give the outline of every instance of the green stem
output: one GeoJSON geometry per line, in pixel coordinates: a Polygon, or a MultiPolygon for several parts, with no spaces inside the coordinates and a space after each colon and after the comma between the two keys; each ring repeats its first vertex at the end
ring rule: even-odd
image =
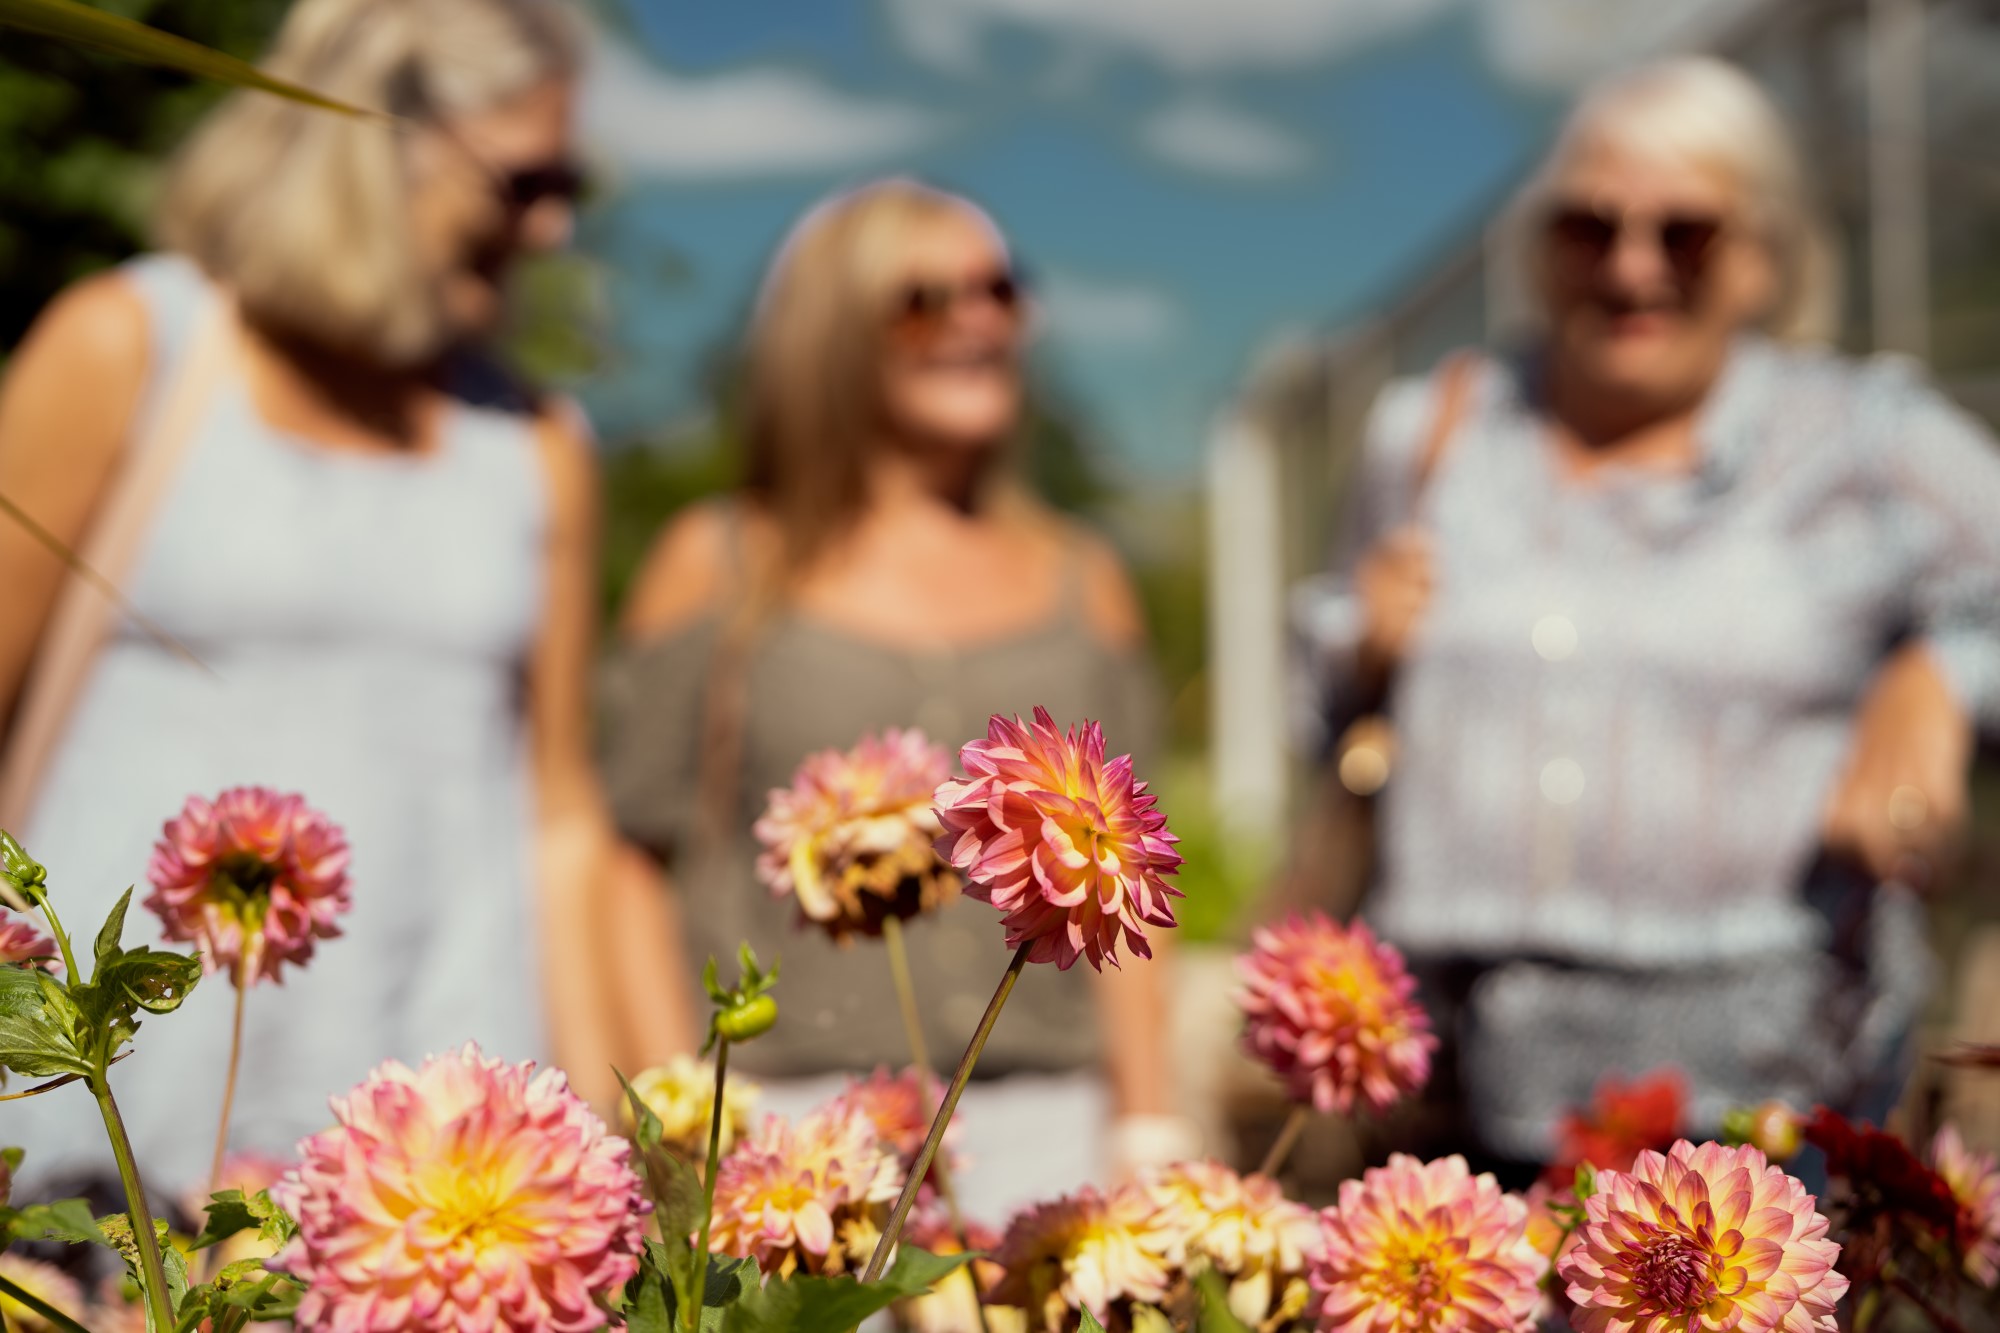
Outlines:
{"type": "Polygon", "coordinates": [[[128,1203],[129,1217],[139,1255],[145,1295],[151,1310],[155,1331],[171,1330],[174,1325],[164,1267],[152,1218],[146,1202],[137,1166],[123,1121],[112,1095],[106,1074],[100,1071],[90,1079],[91,1090],[96,1097],[104,1120],[128,1203]]]}
{"type": "Polygon", "coordinates": [[[693,1288],[684,1301],[684,1325],[689,1333],[698,1333],[704,1300],[709,1259],[708,1250],[719,1162],[727,1066],[730,1044],[728,1038],[720,1038],[717,1047],[716,1069],[704,1184],[704,1207],[694,1254],[696,1269],[693,1279],[693,1288]]]}
{"type": "Polygon", "coordinates": [[[60,921],[45,888],[36,891],[35,898],[49,923],[64,961],[67,985],[85,985],[85,979],[78,971],[68,935],[60,921]]]}
{"type": "Polygon", "coordinates": [[[231,1044],[208,1188],[211,1195],[219,1188],[226,1157],[233,1102],[239,1074],[243,1042],[247,991],[251,982],[251,947],[247,943],[243,953],[239,955],[232,979],[235,987],[231,1044]]]}
{"type": "MultiPolygon", "coordinates": [[[[71,1317],[5,1276],[0,1276],[0,1293],[32,1311],[55,1327],[71,1333],[90,1333],[90,1331],[71,1317]]],[[[5,1328],[4,1319],[0,1319],[0,1330],[5,1328]]]]}
{"type": "MultiPolygon", "coordinates": [[[[883,936],[911,1053],[912,1063],[919,1075],[926,1099],[936,1080],[929,1060],[900,918],[892,915],[884,920],[883,936]]],[[[972,1247],[945,1157],[941,1156],[932,1166],[952,1233],[963,1252],[971,1252],[972,1247]]],[[[980,1333],[991,1333],[985,1305],[982,1300],[976,1304],[980,1333]]],[[[973,1278],[977,1292],[977,1279],[973,1278]]]]}
{"type": "Polygon", "coordinates": [[[1310,1119],[1311,1108],[1305,1104],[1295,1104],[1258,1169],[1258,1173],[1275,1180],[1310,1119]]]}
{"type": "Polygon", "coordinates": [[[899,1238],[920,1187],[937,1156],[945,1132],[976,1063],[1004,1005],[1027,962],[1031,943],[1023,943],[1016,951],[964,1053],[928,1133],[861,1280],[868,1283],[880,1277],[899,1238]]]}

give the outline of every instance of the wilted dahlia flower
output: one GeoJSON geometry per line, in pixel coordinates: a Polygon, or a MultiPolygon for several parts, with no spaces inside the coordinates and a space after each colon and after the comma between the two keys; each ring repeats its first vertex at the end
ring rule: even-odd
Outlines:
{"type": "Polygon", "coordinates": [[[1243,1176],[1216,1161],[1195,1161],[1174,1165],[1150,1174],[1144,1185],[1157,1211],[1155,1220],[1174,1239],[1173,1261],[1193,1275],[1210,1269],[1226,1280],[1229,1308],[1238,1319],[1253,1326],[1286,1321],[1304,1312],[1309,1296],[1305,1270],[1320,1248],[1320,1227],[1313,1210],[1285,1198],[1276,1182],[1260,1174],[1243,1176]]]}
{"type": "Polygon", "coordinates": [[[1054,962],[1064,970],[1083,957],[1100,970],[1107,960],[1116,965],[1119,943],[1141,957],[1151,957],[1144,929],[1176,925],[1169,899],[1181,895],[1166,882],[1182,862],[1155,799],[1133,776],[1130,755],[1105,762],[1102,727],[1091,721],[1063,733],[1046,710],[1037,707],[1033,726],[994,715],[986,739],[966,743],[959,755],[968,779],[945,781],[936,791],[937,812],[944,829],[936,850],[968,878],[968,894],[1002,911],[1008,947],[1031,943],[1029,962],[1054,962]]]}
{"type": "Polygon", "coordinates": [[[1322,1253],[1309,1272],[1321,1328],[1387,1333],[1529,1333],[1534,1325],[1542,1263],[1524,1235],[1527,1209],[1520,1199],[1503,1193],[1490,1173],[1474,1177],[1461,1156],[1426,1162],[1395,1153],[1385,1166],[1368,1170],[1361,1180],[1343,1181],[1336,1205],[1321,1212],[1322,1253]]]}
{"type": "Polygon", "coordinates": [[[1115,1302],[1155,1304],[1166,1296],[1171,1280],[1176,1238],[1160,1221],[1156,1207],[1143,1189],[1133,1184],[1104,1194],[1089,1185],[1070,1195],[1022,1210],[1011,1219],[994,1258],[1005,1274],[987,1295],[991,1303],[1025,1309],[1030,1328],[1056,1330],[1070,1326],[1069,1312],[1086,1308],[1102,1323],[1115,1302]]]}
{"type": "MultiPolygon", "coordinates": [[[[714,1107],[715,1070],[713,1064],[682,1053],[671,1058],[667,1064],[647,1069],[631,1080],[633,1091],[661,1123],[664,1146],[688,1161],[705,1161],[714,1107]]],[[[761,1091],[757,1085],[734,1075],[725,1082],[719,1152],[727,1154],[736,1140],[748,1129],[752,1111],[761,1091]]],[[[621,1118],[628,1132],[634,1128],[630,1104],[620,1101],[621,1118]]]]}
{"type": "Polygon", "coordinates": [[[62,963],[56,944],[51,936],[38,929],[29,919],[10,913],[0,914],[0,965],[21,964],[55,974],[61,974],[62,963]]]}
{"type": "Polygon", "coordinates": [[[1345,927],[1318,913],[1298,915],[1254,931],[1252,948],[1236,960],[1243,985],[1234,998],[1245,1017],[1242,1046],[1283,1080],[1292,1098],[1324,1112],[1351,1112],[1358,1098],[1377,1114],[1425,1085],[1436,1040],[1400,953],[1359,922],[1345,927]]]}
{"type": "Polygon", "coordinates": [[[459,1052],[430,1059],[416,1072],[394,1061],[381,1065],[359,1087],[331,1102],[337,1125],[300,1143],[301,1163],[271,1194],[298,1221],[297,1235],[268,1267],[289,1273],[307,1287],[296,1320],[302,1329],[363,1333],[501,1331],[512,1333],[586,1333],[607,1323],[600,1302],[636,1273],[646,1205],[624,1140],[611,1135],[556,1070],[488,1060],[470,1043],[459,1052]]]}
{"type": "Polygon", "coordinates": [[[1835,1305],[1849,1283],[1833,1267],[1840,1247],[1826,1238],[1828,1224],[1803,1186],[1751,1146],[1694,1145],[1683,1139],[1666,1154],[1641,1152],[1629,1172],[1599,1172],[1577,1243],[1556,1264],[1574,1306],[1573,1326],[1588,1333],[1666,1333],[1696,1327],[1755,1333],[1835,1330],[1835,1305]]]}
{"type": "MultiPolygon", "coordinates": [[[[85,1316],[86,1304],[80,1285],[61,1269],[51,1264],[14,1253],[0,1254],[0,1273],[21,1288],[74,1319],[81,1319],[85,1316]]],[[[0,1315],[4,1315],[6,1328],[24,1333],[50,1333],[57,1325],[10,1295],[0,1294],[0,1315]]]]}
{"type": "Polygon", "coordinates": [[[958,887],[955,874],[940,861],[933,845],[941,830],[931,802],[935,788],[949,776],[949,754],[917,730],[894,729],[866,738],[846,753],[830,750],[810,755],[796,770],[791,787],[772,789],[765,812],[753,828],[765,848],[757,863],[758,876],[779,896],[795,896],[802,920],[817,923],[837,939],[856,933],[881,935],[885,917],[913,917],[948,900],[958,887]]]}
{"type": "Polygon", "coordinates": [[[181,813],[165,825],[148,870],[155,891],[144,904],[161,918],[166,939],[199,945],[207,973],[225,971],[236,978],[240,959],[248,973],[244,981],[279,980],[283,964],[305,965],[319,940],[340,935],[336,919],[351,906],[347,872],[349,852],[343,832],[299,796],[260,787],[237,787],[224,792],[213,802],[190,796],[181,813]]]}
{"type": "Polygon", "coordinates": [[[1994,1154],[1968,1150],[1955,1127],[1947,1123],[1937,1131],[1932,1147],[1933,1167],[1949,1186],[1960,1208],[1957,1235],[1966,1274],[1985,1287],[1993,1288],[2000,1279],[2000,1174],[1994,1154]]]}
{"type": "Polygon", "coordinates": [[[903,1179],[897,1159],[879,1141],[872,1123],[860,1109],[836,1101],[813,1111],[794,1124],[770,1115],[718,1166],[711,1239],[717,1252],[755,1259],[763,1274],[785,1276],[800,1268],[815,1274],[838,1274],[865,1266],[903,1179]]]}

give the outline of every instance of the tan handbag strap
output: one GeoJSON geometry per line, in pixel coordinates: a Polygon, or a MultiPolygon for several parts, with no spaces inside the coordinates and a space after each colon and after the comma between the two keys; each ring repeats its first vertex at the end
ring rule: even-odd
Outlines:
{"type": "Polygon", "coordinates": [[[1470,351],[1459,351],[1451,354],[1437,371],[1439,384],[1437,410],[1417,462],[1412,506],[1427,493],[1430,484],[1448,454],[1466,414],[1479,363],[1478,353],[1470,351]]]}
{"type": "MultiPolygon", "coordinates": [[[[79,553],[85,563],[116,586],[123,583],[151,526],[151,519],[184,457],[228,360],[229,323],[227,302],[209,299],[193,325],[183,356],[116,473],[79,553]]],[[[47,767],[67,727],[95,661],[119,621],[119,603],[87,580],[73,575],[65,579],[39,645],[0,760],[0,827],[23,830],[47,767]]]]}

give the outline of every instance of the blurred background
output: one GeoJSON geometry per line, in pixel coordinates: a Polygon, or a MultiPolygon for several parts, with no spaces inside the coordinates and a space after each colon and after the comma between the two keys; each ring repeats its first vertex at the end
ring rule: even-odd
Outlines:
{"type": "MultiPolygon", "coordinates": [[[[732,482],[717,405],[761,265],[798,211],[840,183],[905,169],[986,203],[1018,246],[1040,321],[1030,466],[1043,493],[1109,532],[1137,571],[1173,707],[1166,801],[1189,844],[1188,936],[1227,941],[1261,884],[1302,780],[1283,743],[1282,589],[1320,564],[1365,409],[1387,378],[1424,369],[1452,347],[1504,337],[1518,305],[1487,262],[1504,206],[1581,84],[1615,66],[1669,50],[1713,50],[1751,68],[1793,115],[1840,231],[1847,277],[1845,347],[1920,357],[1962,405],[2000,422],[2000,0],[1168,0],[769,0],[729,6],[595,0],[586,141],[600,176],[572,252],[525,272],[509,342],[524,369],[581,397],[602,439],[610,520],[603,596],[612,606],[665,515],[732,482]]],[[[58,287],[141,249],[146,200],[157,162],[218,93],[184,78],[9,34],[0,65],[0,347],[10,346],[58,287]]],[[[1934,1017],[1939,1036],[2000,1037],[2000,953],[2000,784],[1986,767],[1971,857],[1935,917],[1955,973],[1934,1017]]],[[[255,56],[283,13],[284,0],[115,0],[102,6],[234,53],[255,56]]],[[[1979,1138],[2000,1138],[2000,1113],[1929,1073],[1914,1095],[1949,1100],[1979,1138]]]]}

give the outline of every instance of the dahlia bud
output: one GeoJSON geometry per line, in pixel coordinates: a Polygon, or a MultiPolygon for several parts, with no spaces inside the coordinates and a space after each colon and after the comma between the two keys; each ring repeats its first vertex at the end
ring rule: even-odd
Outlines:
{"type": "Polygon", "coordinates": [[[19,842],[5,830],[0,830],[0,878],[24,896],[31,898],[35,896],[35,890],[44,887],[46,882],[46,869],[29,856],[19,842]]]}
{"type": "Polygon", "coordinates": [[[722,1037],[732,1042],[748,1041],[768,1031],[777,1022],[778,1010],[775,1000],[768,995],[756,995],[728,1007],[715,1016],[715,1030],[722,1037]]]}
{"type": "Polygon", "coordinates": [[[1782,1102],[1768,1101],[1753,1108],[1736,1107],[1725,1114],[1723,1124],[1725,1138],[1732,1144],[1748,1144],[1757,1148],[1774,1162],[1784,1162],[1796,1155],[1802,1144],[1800,1116],[1782,1102]]]}

